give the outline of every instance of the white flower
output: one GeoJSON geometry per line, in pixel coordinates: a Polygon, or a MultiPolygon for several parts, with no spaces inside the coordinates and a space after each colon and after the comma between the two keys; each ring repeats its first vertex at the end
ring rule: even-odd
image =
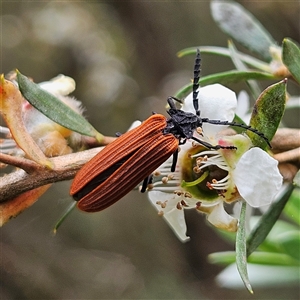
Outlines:
{"type": "MultiPolygon", "coordinates": [[[[213,84],[200,88],[198,93],[199,103],[199,108],[201,113],[201,117],[218,120],[232,121],[234,117],[237,104],[237,101],[235,93],[229,89],[219,84],[213,84]]],[[[202,128],[204,133],[206,137],[210,138],[214,137],[216,132],[220,131],[228,127],[225,125],[220,125],[218,126],[204,123],[202,128]]],[[[196,113],[193,105],[193,96],[191,92],[185,99],[181,109],[187,112],[196,113]]]]}
{"type": "MultiPolygon", "coordinates": [[[[220,131],[228,127],[203,123],[203,136],[195,136],[213,145],[236,146],[236,150],[226,149],[212,150],[188,141],[181,147],[176,171],[170,175],[171,158],[159,168],[154,181],[153,188],[149,193],[149,198],[177,235],[183,241],[187,241],[184,214],[184,209],[195,209],[206,214],[208,221],[216,227],[230,231],[236,231],[238,220],[228,215],[223,206],[224,202],[230,203],[243,199],[252,207],[257,207],[270,204],[281,187],[282,179],[277,167],[277,161],[259,148],[251,148],[251,141],[247,136],[239,134],[231,136],[222,136],[220,131]]],[[[232,121],[236,105],[236,97],[232,91],[220,85],[212,85],[200,89],[199,95],[201,116],[208,119],[232,121]]],[[[186,99],[182,109],[191,112],[193,107],[191,94],[186,99]]]]}

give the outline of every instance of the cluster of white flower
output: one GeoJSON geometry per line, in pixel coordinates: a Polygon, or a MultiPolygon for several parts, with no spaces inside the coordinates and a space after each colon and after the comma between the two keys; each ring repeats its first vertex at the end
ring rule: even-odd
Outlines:
{"type": "MultiPolygon", "coordinates": [[[[246,134],[222,135],[223,130],[228,126],[223,125],[217,126],[204,122],[201,135],[195,132],[196,137],[214,145],[235,146],[237,150],[225,149],[213,150],[207,149],[188,140],[181,148],[175,173],[170,173],[172,158],[165,162],[155,173],[153,187],[148,194],[150,200],[174,231],[181,241],[186,241],[190,238],[186,236],[187,229],[184,214],[184,209],[195,209],[206,214],[208,221],[217,227],[229,231],[237,231],[238,220],[226,212],[224,208],[224,203],[230,203],[240,200],[245,200],[251,207],[259,207],[269,205],[274,199],[282,184],[282,178],[278,169],[278,162],[266,152],[259,148],[253,147],[250,140],[246,134]]],[[[232,121],[237,107],[237,100],[234,92],[219,84],[215,84],[199,89],[201,115],[213,120],[223,120],[232,121]]],[[[189,112],[194,112],[192,100],[192,93],[185,100],[181,110],[189,112]]]]}

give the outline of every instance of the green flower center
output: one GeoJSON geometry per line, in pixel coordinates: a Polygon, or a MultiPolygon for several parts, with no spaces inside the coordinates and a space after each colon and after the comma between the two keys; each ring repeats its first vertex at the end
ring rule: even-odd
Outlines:
{"type": "Polygon", "coordinates": [[[182,180],[181,187],[183,188],[193,195],[193,197],[201,199],[205,201],[214,201],[221,195],[227,191],[229,176],[229,168],[221,154],[215,150],[208,150],[200,146],[196,146],[187,151],[182,162],[182,180]]]}

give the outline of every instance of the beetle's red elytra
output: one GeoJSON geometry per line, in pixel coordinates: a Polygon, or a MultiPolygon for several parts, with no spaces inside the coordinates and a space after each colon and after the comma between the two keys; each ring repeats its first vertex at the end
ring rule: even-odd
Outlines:
{"type": "Polygon", "coordinates": [[[116,202],[138,185],[142,180],[151,174],[178,149],[178,139],[171,134],[163,134],[163,130],[166,126],[166,119],[164,115],[156,114],[150,117],[139,126],[118,137],[115,141],[108,145],[85,165],[76,175],[71,187],[70,194],[78,201],[77,206],[79,209],[87,212],[95,212],[103,210],[116,202]]]}

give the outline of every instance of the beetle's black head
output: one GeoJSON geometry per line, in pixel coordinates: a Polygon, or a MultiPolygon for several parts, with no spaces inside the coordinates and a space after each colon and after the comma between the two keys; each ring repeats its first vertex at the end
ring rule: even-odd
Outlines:
{"type": "Polygon", "coordinates": [[[202,123],[201,118],[196,115],[192,113],[183,111],[175,107],[174,98],[170,97],[169,96],[168,101],[170,108],[168,111],[168,113],[170,117],[167,121],[167,125],[163,132],[165,134],[169,133],[173,134],[176,138],[181,139],[189,139],[193,137],[193,134],[197,127],[201,127],[202,123]]]}

